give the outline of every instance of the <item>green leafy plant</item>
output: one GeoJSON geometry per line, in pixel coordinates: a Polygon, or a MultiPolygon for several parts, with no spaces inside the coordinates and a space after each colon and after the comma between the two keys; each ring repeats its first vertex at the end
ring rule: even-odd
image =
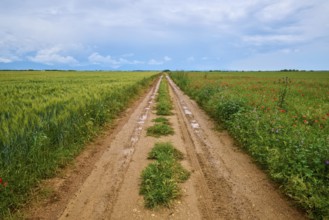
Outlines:
{"type": "Polygon", "coordinates": [[[289,77],[284,77],[281,79],[279,79],[278,83],[282,85],[282,86],[279,93],[279,97],[277,105],[281,108],[283,109],[284,108],[286,103],[286,99],[291,83],[291,79],[287,78],[289,77]]]}
{"type": "Polygon", "coordinates": [[[232,119],[232,118],[235,114],[240,112],[244,110],[245,107],[244,102],[238,99],[225,99],[227,100],[222,100],[218,102],[216,107],[217,119],[219,121],[224,121],[232,119]]]}

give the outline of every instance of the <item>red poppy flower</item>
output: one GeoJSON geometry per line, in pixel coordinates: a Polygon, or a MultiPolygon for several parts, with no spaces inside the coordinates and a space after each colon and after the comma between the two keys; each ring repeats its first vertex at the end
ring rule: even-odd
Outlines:
{"type": "Polygon", "coordinates": [[[3,181],[1,177],[0,179],[0,183],[1,185],[3,181]]]}

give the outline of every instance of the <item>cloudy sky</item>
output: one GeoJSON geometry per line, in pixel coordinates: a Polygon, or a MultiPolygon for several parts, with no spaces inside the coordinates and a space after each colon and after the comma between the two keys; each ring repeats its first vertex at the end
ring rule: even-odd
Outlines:
{"type": "Polygon", "coordinates": [[[231,70],[247,70],[312,69],[316,70],[329,69],[329,0],[202,0],[80,0],[0,0],[0,69],[29,69],[130,70],[148,69],[153,70],[169,69],[176,70],[206,70],[210,69],[231,70]]]}

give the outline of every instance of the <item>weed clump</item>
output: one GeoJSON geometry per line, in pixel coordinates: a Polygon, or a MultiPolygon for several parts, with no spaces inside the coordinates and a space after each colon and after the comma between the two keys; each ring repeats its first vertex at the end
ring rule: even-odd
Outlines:
{"type": "Polygon", "coordinates": [[[156,122],[155,124],[147,129],[147,135],[150,136],[157,137],[170,135],[174,134],[174,131],[172,127],[171,127],[169,122],[168,119],[164,118],[158,118],[154,120],[152,120],[156,122]]]}
{"type": "Polygon", "coordinates": [[[166,157],[173,158],[176,160],[181,160],[184,158],[183,153],[178,150],[175,148],[173,148],[171,143],[157,143],[151,151],[150,151],[148,155],[148,159],[160,160],[165,160],[168,158],[166,157]]]}
{"type": "Polygon", "coordinates": [[[183,158],[183,154],[181,152],[174,148],[172,144],[167,142],[168,143],[156,143],[155,146],[149,154],[147,158],[156,160],[143,170],[141,177],[142,180],[140,188],[140,194],[144,196],[145,204],[146,208],[154,208],[160,205],[166,206],[170,206],[171,202],[175,199],[181,196],[181,190],[178,184],[185,181],[189,178],[190,174],[187,170],[183,168],[179,161],[183,158]]]}

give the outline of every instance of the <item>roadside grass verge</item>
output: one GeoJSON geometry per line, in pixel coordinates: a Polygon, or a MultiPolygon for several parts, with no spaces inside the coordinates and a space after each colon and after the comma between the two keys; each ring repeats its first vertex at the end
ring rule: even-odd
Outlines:
{"type": "Polygon", "coordinates": [[[165,136],[174,134],[174,131],[169,122],[168,119],[167,119],[163,117],[159,117],[161,118],[157,118],[154,120],[155,124],[147,129],[147,136],[151,136],[156,137],[165,136]]]}
{"type": "Polygon", "coordinates": [[[189,178],[190,174],[187,170],[183,168],[179,161],[183,159],[183,154],[179,151],[173,147],[171,143],[166,142],[164,143],[156,143],[155,146],[149,154],[147,159],[155,159],[156,161],[148,165],[142,172],[141,177],[140,194],[144,196],[145,206],[152,209],[156,207],[161,206],[169,207],[172,203],[173,200],[179,198],[181,195],[181,190],[178,184],[185,181],[189,178]]]}
{"type": "Polygon", "coordinates": [[[196,101],[216,122],[227,129],[240,146],[246,150],[261,166],[275,182],[280,183],[280,188],[287,196],[291,198],[308,213],[309,217],[315,219],[329,219],[329,112],[329,72],[314,71],[314,72],[299,71],[299,72],[181,72],[172,73],[171,77],[183,91],[196,101]]]}
{"type": "Polygon", "coordinates": [[[123,72],[117,73],[99,72],[52,72],[25,71],[21,72],[0,72],[0,98],[1,102],[0,109],[0,219],[8,218],[19,208],[29,200],[34,188],[44,179],[54,176],[59,168],[63,167],[77,155],[89,141],[97,135],[105,125],[110,123],[123,112],[128,105],[148,88],[156,77],[156,73],[141,73],[123,72]]]}

